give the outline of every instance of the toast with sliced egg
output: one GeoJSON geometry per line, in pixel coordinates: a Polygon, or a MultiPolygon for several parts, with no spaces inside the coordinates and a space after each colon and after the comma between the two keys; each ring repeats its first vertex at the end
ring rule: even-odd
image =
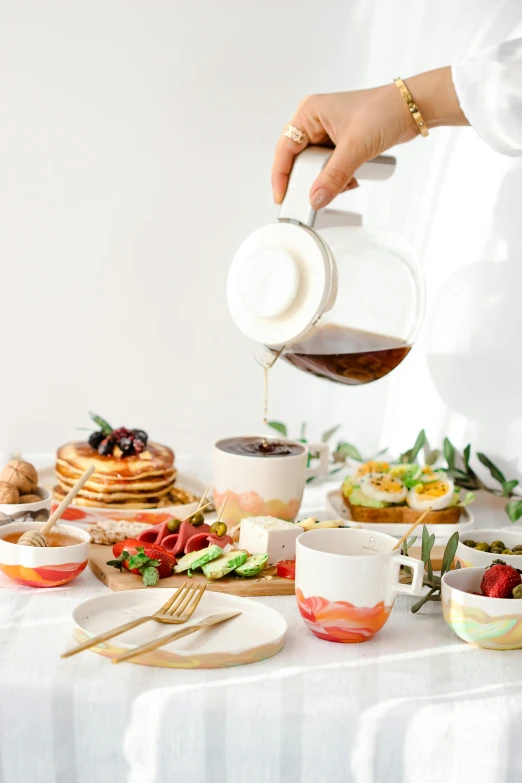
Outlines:
{"type": "Polygon", "coordinates": [[[353,521],[369,523],[399,523],[412,524],[425,511],[432,508],[425,520],[426,524],[454,524],[459,521],[463,507],[470,502],[469,498],[461,502],[459,487],[441,470],[415,464],[394,464],[370,461],[362,464],[354,475],[345,479],[342,488],[342,497],[349,510],[353,521]]]}

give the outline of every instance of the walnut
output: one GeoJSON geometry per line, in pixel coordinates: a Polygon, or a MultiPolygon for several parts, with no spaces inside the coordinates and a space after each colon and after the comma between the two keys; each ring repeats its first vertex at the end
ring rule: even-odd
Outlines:
{"type": "Polygon", "coordinates": [[[25,495],[21,495],[18,502],[22,504],[39,502],[41,501],[41,497],[35,494],[27,494],[25,495]]]}
{"type": "Polygon", "coordinates": [[[27,462],[19,460],[13,460],[5,467],[0,475],[0,480],[8,483],[15,487],[20,492],[24,494],[32,494],[37,487],[38,479],[38,475],[33,465],[27,462]]]}
{"type": "Polygon", "coordinates": [[[0,503],[7,504],[17,504],[19,500],[19,493],[17,488],[11,484],[5,481],[0,481],[0,503]]]}

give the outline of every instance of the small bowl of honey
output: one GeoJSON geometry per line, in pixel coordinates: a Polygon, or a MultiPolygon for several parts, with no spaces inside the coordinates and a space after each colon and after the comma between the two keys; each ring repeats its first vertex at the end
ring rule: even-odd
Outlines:
{"type": "Polygon", "coordinates": [[[0,527],[0,571],[18,584],[33,587],[51,587],[64,585],[76,578],[87,567],[90,537],[88,532],[79,528],[63,524],[56,524],[50,532],[46,534],[47,547],[38,547],[18,545],[18,541],[25,532],[40,529],[41,523],[33,521],[11,523],[0,527]]]}

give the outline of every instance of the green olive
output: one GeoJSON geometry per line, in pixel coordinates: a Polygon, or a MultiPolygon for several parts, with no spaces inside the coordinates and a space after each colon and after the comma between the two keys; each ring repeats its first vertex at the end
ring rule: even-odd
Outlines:
{"type": "Polygon", "coordinates": [[[499,554],[500,554],[504,551],[498,547],[491,547],[490,549],[490,553],[499,554]]]}
{"type": "Polygon", "coordinates": [[[491,548],[499,548],[502,550],[506,548],[505,543],[500,540],[496,540],[491,543],[491,548]]]}
{"type": "Polygon", "coordinates": [[[506,555],[512,555],[514,554],[512,550],[507,548],[505,548],[501,553],[501,554],[506,555]]]}
{"type": "Polygon", "coordinates": [[[522,551],[522,545],[516,545],[513,549],[514,552],[521,551],[522,551]]]}
{"type": "Polygon", "coordinates": [[[172,533],[176,533],[179,529],[181,524],[181,520],[176,518],[174,518],[167,521],[167,529],[172,533]]]}
{"type": "Polygon", "coordinates": [[[513,551],[513,555],[522,555],[522,549],[516,549],[514,550],[513,551]]]}
{"type": "Polygon", "coordinates": [[[190,520],[193,526],[201,526],[204,522],[204,516],[202,512],[196,512],[191,518],[190,520]]]}
{"type": "Polygon", "coordinates": [[[469,539],[469,540],[462,541],[464,545],[467,546],[471,548],[475,548],[476,544],[477,543],[473,540],[469,539]]]}
{"type": "Polygon", "coordinates": [[[522,597],[522,585],[518,585],[512,590],[513,597],[517,599],[521,599],[522,597]]]}
{"type": "Polygon", "coordinates": [[[216,536],[221,537],[225,535],[227,531],[227,525],[223,522],[214,522],[210,528],[210,532],[216,536]]]}
{"type": "Polygon", "coordinates": [[[485,542],[480,542],[476,544],[475,549],[480,551],[489,552],[489,545],[485,542]]]}

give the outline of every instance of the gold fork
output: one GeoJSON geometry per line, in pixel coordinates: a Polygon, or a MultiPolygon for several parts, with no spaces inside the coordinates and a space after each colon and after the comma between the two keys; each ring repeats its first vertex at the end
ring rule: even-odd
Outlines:
{"type": "Polygon", "coordinates": [[[191,585],[184,582],[159,610],[152,615],[139,618],[105,632],[82,643],[76,647],[64,652],[61,657],[66,658],[88,649],[152,620],[169,624],[182,624],[188,621],[194,612],[200,601],[206,588],[206,584],[191,585]]]}

